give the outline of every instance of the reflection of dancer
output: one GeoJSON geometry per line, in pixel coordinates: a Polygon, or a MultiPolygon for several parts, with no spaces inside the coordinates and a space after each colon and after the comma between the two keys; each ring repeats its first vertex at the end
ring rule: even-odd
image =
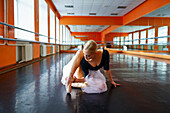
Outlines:
{"type": "Polygon", "coordinates": [[[112,84],[116,87],[116,85],[120,85],[121,84],[116,84],[112,79],[110,70],[109,69],[109,54],[107,50],[97,50],[97,44],[95,41],[91,40],[87,42],[84,47],[83,50],[79,50],[69,63],[63,68],[63,76],[61,81],[65,86],[66,84],[66,89],[67,93],[70,93],[71,91],[71,86],[75,87],[79,87],[82,88],[82,91],[88,93],[98,93],[105,92],[107,89],[105,76],[104,78],[103,74],[98,70],[103,67],[104,67],[104,71],[107,76],[112,84]]]}

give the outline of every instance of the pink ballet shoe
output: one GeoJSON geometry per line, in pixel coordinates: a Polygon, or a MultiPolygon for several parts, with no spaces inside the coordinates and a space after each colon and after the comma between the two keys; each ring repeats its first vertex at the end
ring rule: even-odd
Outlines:
{"type": "Polygon", "coordinates": [[[71,85],[69,84],[68,86],[67,84],[65,85],[66,91],[67,93],[71,93],[71,85]]]}

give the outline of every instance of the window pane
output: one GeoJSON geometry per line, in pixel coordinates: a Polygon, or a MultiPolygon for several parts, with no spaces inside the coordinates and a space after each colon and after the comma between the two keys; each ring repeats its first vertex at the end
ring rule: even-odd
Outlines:
{"type": "MultiPolygon", "coordinates": [[[[154,38],[155,36],[155,29],[152,29],[148,30],[148,38],[154,38]]],[[[154,44],[154,40],[156,39],[148,39],[148,44],[154,44]]]]}
{"type": "Polygon", "coordinates": [[[50,9],[50,43],[55,43],[55,16],[54,12],[50,9]]]}
{"type": "Polygon", "coordinates": [[[59,44],[59,20],[56,16],[56,43],[59,44]]]}
{"type": "Polygon", "coordinates": [[[140,44],[146,44],[146,31],[142,31],[141,33],[141,37],[140,44]]]}
{"type": "Polygon", "coordinates": [[[117,45],[119,45],[120,37],[117,37],[117,45]]]}
{"type": "Polygon", "coordinates": [[[132,45],[132,34],[129,34],[129,45],[132,45]]]}
{"type": "MultiPolygon", "coordinates": [[[[24,0],[16,0],[14,1],[15,3],[15,10],[14,14],[15,20],[14,19],[15,26],[25,29],[30,31],[35,32],[34,27],[34,0],[28,0],[30,1],[24,0]]],[[[33,33],[29,33],[29,32],[17,29],[15,29],[15,38],[25,39],[30,40],[35,40],[35,34],[33,33]]]]}
{"type": "Polygon", "coordinates": [[[159,45],[162,44],[167,44],[167,37],[166,38],[162,38],[161,37],[166,36],[168,36],[168,26],[162,26],[164,27],[159,27],[158,30],[158,37],[159,37],[161,38],[159,38],[158,39],[158,43],[159,45]]]}
{"type": "Polygon", "coordinates": [[[66,29],[64,25],[63,26],[63,42],[65,45],[65,41],[66,33],[65,30],[66,32],[65,28],[66,29]]]}
{"type": "Polygon", "coordinates": [[[60,25],[60,44],[63,44],[63,25],[60,25]]]}
{"type": "Polygon", "coordinates": [[[121,45],[124,45],[124,37],[122,35],[121,40],[121,45]]]}
{"type": "Polygon", "coordinates": [[[133,41],[134,39],[133,44],[139,44],[139,39],[138,41],[139,37],[139,32],[135,32],[137,33],[133,33],[133,41]]]}
{"type": "Polygon", "coordinates": [[[128,45],[129,41],[128,43],[129,37],[127,35],[125,38],[125,45],[128,45]]]}
{"type": "Polygon", "coordinates": [[[117,45],[117,41],[116,43],[117,39],[118,38],[114,37],[113,40],[114,45],[117,45]]]}
{"type": "MultiPolygon", "coordinates": [[[[41,34],[47,36],[48,36],[48,24],[47,9],[47,5],[45,1],[43,0],[39,0],[39,34],[41,34]]],[[[48,42],[48,37],[40,36],[39,37],[39,41],[42,42],[48,42]]]]}

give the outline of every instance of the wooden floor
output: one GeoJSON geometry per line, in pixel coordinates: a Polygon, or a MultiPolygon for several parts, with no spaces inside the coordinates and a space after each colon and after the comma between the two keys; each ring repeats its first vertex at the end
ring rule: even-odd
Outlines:
{"type": "Polygon", "coordinates": [[[65,64],[72,58],[75,53],[60,53],[62,54],[53,55],[32,64],[25,66],[13,71],[0,75],[0,113],[169,113],[170,109],[170,64],[163,60],[151,59],[143,57],[137,56],[132,56],[129,54],[115,53],[110,55],[110,67],[113,79],[117,82],[121,84],[121,87],[113,88],[107,80],[108,91],[104,93],[100,94],[87,94],[83,93],[80,89],[72,89],[71,95],[67,95],[64,87],[60,82],[62,75],[62,69],[65,64]]]}

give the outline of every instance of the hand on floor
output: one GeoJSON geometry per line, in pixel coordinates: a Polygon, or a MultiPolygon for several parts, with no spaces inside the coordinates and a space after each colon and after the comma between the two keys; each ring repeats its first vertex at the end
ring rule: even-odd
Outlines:
{"type": "Polygon", "coordinates": [[[112,85],[114,85],[114,87],[119,87],[120,85],[120,84],[113,82],[112,81],[112,85]]]}

